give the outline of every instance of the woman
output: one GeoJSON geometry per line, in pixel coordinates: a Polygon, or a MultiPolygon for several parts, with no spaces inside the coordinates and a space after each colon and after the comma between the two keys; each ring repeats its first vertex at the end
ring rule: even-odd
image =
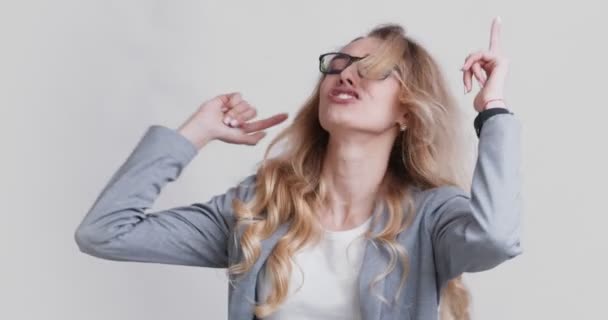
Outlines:
{"type": "Polygon", "coordinates": [[[474,124],[479,138],[478,155],[472,179],[463,177],[462,115],[448,90],[437,63],[425,49],[407,36],[399,25],[380,25],[364,37],[355,39],[339,51],[319,56],[321,76],[318,85],[291,125],[272,141],[257,172],[245,178],[237,185],[203,203],[198,203],[145,214],[165,184],[178,178],[184,168],[207,143],[215,139],[229,143],[255,145],[265,134],[264,130],[286,120],[286,113],[255,122],[256,110],[237,93],[220,95],[204,103],[177,131],[158,125],[151,126],[130,156],[110,180],[76,231],[75,238],[82,252],[104,259],[229,268],[229,319],[436,319],[440,311],[441,318],[469,319],[469,296],[460,274],[487,270],[522,253],[519,238],[521,206],[520,183],[520,123],[503,101],[503,88],[508,66],[500,48],[500,19],[492,21],[490,48],[468,55],[462,68],[465,93],[471,91],[474,76],[481,88],[473,103],[478,114],[474,124]],[[286,148],[270,159],[269,150],[283,140],[286,148]]]}

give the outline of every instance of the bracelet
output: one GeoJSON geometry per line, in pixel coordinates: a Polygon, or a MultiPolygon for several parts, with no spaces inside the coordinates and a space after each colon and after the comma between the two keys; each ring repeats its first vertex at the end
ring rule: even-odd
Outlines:
{"type": "Polygon", "coordinates": [[[485,121],[491,117],[498,114],[513,114],[514,113],[505,108],[497,107],[495,108],[486,109],[482,111],[475,117],[474,122],[474,126],[477,137],[481,137],[480,136],[481,129],[485,121]]]}

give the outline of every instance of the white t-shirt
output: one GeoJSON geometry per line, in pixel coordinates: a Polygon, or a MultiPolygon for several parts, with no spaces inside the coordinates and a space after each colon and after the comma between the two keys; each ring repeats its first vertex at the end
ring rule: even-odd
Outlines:
{"type": "MultiPolygon", "coordinates": [[[[285,301],[275,312],[264,319],[269,320],[290,320],[311,319],[322,320],[329,319],[336,320],[343,319],[354,320],[361,319],[359,303],[358,286],[358,276],[362,260],[364,249],[363,235],[370,225],[372,216],[363,223],[352,229],[337,231],[325,230],[325,235],[317,246],[303,248],[294,255],[295,265],[293,265],[289,287],[289,293],[285,301]]],[[[265,268],[262,268],[261,280],[257,287],[257,293],[263,302],[269,293],[270,287],[265,275],[265,268]]]]}

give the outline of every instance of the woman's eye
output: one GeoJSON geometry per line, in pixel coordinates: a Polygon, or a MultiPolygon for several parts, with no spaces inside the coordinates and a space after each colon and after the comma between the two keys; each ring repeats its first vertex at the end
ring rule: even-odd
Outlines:
{"type": "Polygon", "coordinates": [[[333,58],[330,63],[330,68],[336,70],[340,70],[345,67],[345,66],[347,62],[344,58],[335,57],[337,58],[333,58]]]}

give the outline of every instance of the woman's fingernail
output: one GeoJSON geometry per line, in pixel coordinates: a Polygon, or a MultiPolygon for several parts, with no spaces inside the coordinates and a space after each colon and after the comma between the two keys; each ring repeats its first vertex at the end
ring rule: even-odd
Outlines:
{"type": "Polygon", "coordinates": [[[228,117],[225,117],[223,122],[225,123],[223,124],[229,125],[232,120],[231,117],[227,116],[228,117]]]}
{"type": "Polygon", "coordinates": [[[232,119],[230,122],[230,123],[233,127],[236,126],[237,126],[238,122],[236,119],[232,119]]]}

